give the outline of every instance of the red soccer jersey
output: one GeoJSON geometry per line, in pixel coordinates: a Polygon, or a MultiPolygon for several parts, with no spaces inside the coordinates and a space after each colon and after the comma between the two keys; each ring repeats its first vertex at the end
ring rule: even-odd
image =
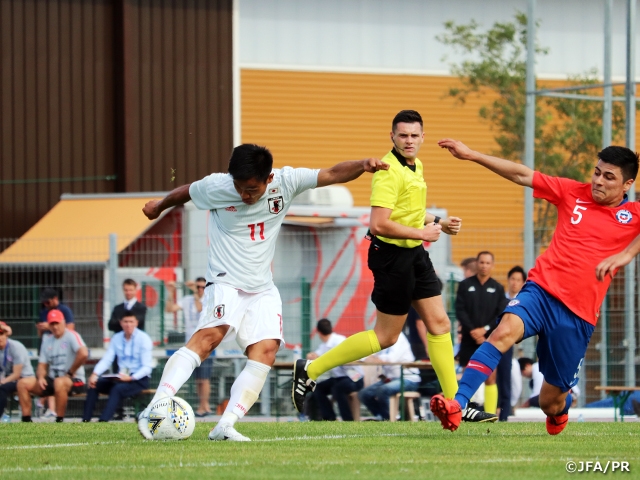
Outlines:
{"type": "Polygon", "coordinates": [[[591,185],[564,178],[553,177],[535,171],[533,179],[534,197],[544,199],[555,205],[558,212],[557,224],[549,248],[537,259],[534,267],[529,274],[529,279],[537,284],[568,307],[574,313],[592,325],[596,325],[601,305],[611,280],[609,276],[602,282],[598,281],[595,274],[596,267],[603,259],[623,251],[640,232],[640,204],[636,202],[626,202],[614,208],[604,207],[594,201],[591,192],[591,185]]]}

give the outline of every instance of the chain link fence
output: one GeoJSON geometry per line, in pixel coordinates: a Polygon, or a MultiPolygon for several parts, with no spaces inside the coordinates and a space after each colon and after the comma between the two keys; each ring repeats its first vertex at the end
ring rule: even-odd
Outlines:
{"type": "MultiPolygon", "coordinates": [[[[182,315],[165,312],[167,293],[164,282],[175,281],[178,287],[176,300],[191,293],[184,283],[206,274],[207,238],[179,235],[175,233],[165,235],[147,235],[137,238],[117,238],[115,249],[109,238],[87,238],[64,242],[53,239],[30,241],[0,240],[0,318],[13,327],[14,337],[33,350],[39,345],[36,326],[42,307],[39,297],[43,288],[52,287],[60,291],[60,301],[69,306],[74,314],[76,328],[96,357],[107,346],[110,333],[106,327],[113,305],[123,302],[122,283],[125,278],[132,278],[138,282],[137,296],[148,308],[145,326],[158,350],[171,350],[184,343],[184,324],[182,315]]],[[[280,234],[272,267],[274,280],[280,291],[283,303],[284,334],[288,347],[280,352],[282,359],[290,359],[294,350],[301,349],[303,354],[316,348],[318,341],[313,328],[320,318],[329,317],[338,333],[349,335],[372,327],[375,320],[375,309],[370,300],[373,280],[367,265],[368,241],[363,238],[367,228],[360,225],[335,226],[330,227],[286,226],[280,234]]],[[[602,394],[593,390],[597,384],[624,385],[628,340],[625,335],[625,317],[633,315],[638,326],[637,313],[625,311],[625,282],[622,270],[613,281],[600,320],[590,344],[582,371],[580,405],[600,399],[602,394]]],[[[456,267],[462,259],[487,249],[495,254],[494,278],[506,286],[506,275],[511,266],[522,265],[523,249],[521,229],[465,229],[459,236],[450,238],[450,256],[438,273],[443,281],[443,300],[453,322],[455,318],[454,306],[456,287],[462,276],[456,267]]],[[[515,356],[535,356],[535,343],[533,339],[518,345],[515,356]]],[[[236,345],[222,345],[218,358],[241,355],[236,345]]],[[[231,385],[214,380],[216,396],[223,397],[231,385]]],[[[231,377],[233,372],[219,371],[223,377],[231,377]]],[[[640,359],[636,350],[636,370],[640,359]]]]}

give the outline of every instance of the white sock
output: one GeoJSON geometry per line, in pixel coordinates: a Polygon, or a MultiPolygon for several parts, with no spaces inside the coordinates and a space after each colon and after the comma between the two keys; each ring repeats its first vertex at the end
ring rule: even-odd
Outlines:
{"type": "Polygon", "coordinates": [[[219,423],[227,423],[232,425],[246,414],[256,401],[263,387],[270,370],[269,366],[249,359],[245,367],[232,385],[230,399],[226,409],[219,423]]]}
{"type": "Polygon", "coordinates": [[[164,368],[160,383],[152,400],[149,405],[153,405],[159,399],[169,396],[175,396],[178,391],[191,376],[195,368],[199,367],[201,363],[200,356],[186,347],[182,347],[173,354],[167,362],[164,368]]]}

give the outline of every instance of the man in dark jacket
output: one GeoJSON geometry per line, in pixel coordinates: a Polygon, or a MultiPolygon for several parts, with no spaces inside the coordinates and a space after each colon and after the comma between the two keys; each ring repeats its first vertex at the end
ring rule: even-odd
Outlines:
{"type": "MultiPolygon", "coordinates": [[[[456,316],[462,327],[462,333],[459,357],[460,366],[466,367],[471,357],[497,325],[497,318],[506,306],[507,302],[503,286],[491,277],[494,261],[493,253],[486,251],[481,251],[477,256],[477,274],[462,281],[458,286],[456,301],[456,316]]],[[[498,397],[495,372],[485,383],[485,412],[491,416],[484,415],[486,421],[497,421],[496,413],[498,397]]]]}
{"type": "Polygon", "coordinates": [[[131,312],[138,320],[138,327],[140,330],[144,330],[144,325],[147,309],[147,307],[142,303],[137,301],[136,295],[137,293],[137,284],[135,280],[128,278],[123,281],[123,292],[125,300],[123,303],[119,304],[114,307],[109,321],[108,328],[115,333],[121,332],[122,328],[120,325],[120,321],[126,312],[131,312]]]}

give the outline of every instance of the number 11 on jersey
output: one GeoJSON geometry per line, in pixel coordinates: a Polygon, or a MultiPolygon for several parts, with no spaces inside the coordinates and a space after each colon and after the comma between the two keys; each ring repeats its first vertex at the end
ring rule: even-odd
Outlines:
{"type": "Polygon", "coordinates": [[[259,227],[259,232],[260,238],[261,240],[265,240],[264,233],[264,222],[261,222],[257,224],[250,224],[249,223],[248,227],[250,230],[250,237],[252,241],[255,241],[255,235],[256,225],[259,227]]]}

